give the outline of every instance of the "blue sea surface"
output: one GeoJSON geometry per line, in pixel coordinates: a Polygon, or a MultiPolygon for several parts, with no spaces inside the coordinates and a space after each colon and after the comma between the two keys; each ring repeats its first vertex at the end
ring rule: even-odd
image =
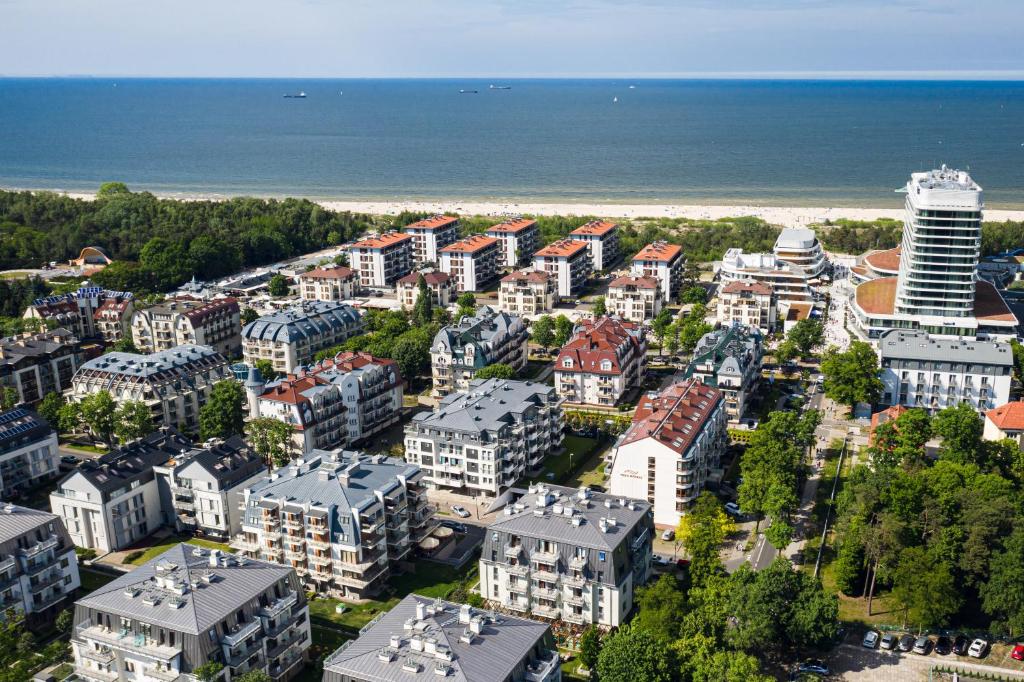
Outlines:
{"type": "Polygon", "coordinates": [[[93,190],[109,179],[159,193],[285,195],[359,199],[484,199],[682,203],[751,202],[765,205],[898,206],[901,200],[893,192],[912,172],[941,164],[968,168],[985,189],[988,206],[1024,207],[1024,82],[655,80],[495,80],[510,90],[490,90],[488,81],[443,80],[0,79],[0,187],[93,190]],[[283,98],[283,94],[306,92],[306,99],[283,98]]]}

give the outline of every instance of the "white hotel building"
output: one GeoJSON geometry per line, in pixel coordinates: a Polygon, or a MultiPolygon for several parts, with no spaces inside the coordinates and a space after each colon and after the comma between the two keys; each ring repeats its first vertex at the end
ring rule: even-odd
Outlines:
{"type": "Polygon", "coordinates": [[[569,239],[587,242],[592,259],[592,269],[596,272],[606,270],[619,259],[619,243],[618,224],[608,221],[591,221],[570,232],[569,239]]]}
{"type": "Polygon", "coordinates": [[[534,254],[534,270],[548,272],[556,282],[556,295],[561,298],[573,298],[581,292],[592,270],[592,259],[587,242],[570,239],[563,239],[547,245],[534,254]]]}
{"type": "Polygon", "coordinates": [[[522,264],[529,263],[533,254],[539,246],[539,232],[536,221],[531,219],[517,218],[497,224],[488,229],[486,235],[498,239],[501,243],[501,253],[498,264],[503,267],[517,267],[522,264]]]}
{"type": "Polygon", "coordinates": [[[674,301],[681,293],[683,270],[685,263],[685,257],[680,246],[662,241],[656,241],[646,246],[633,257],[631,272],[635,277],[652,277],[658,281],[664,302],[669,303],[674,301]]]}

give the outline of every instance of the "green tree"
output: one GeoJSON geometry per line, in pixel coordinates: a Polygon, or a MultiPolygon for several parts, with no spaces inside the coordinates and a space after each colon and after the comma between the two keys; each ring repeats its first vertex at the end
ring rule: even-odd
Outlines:
{"type": "Polygon", "coordinates": [[[692,658],[691,679],[695,682],[773,682],[776,678],[762,672],[759,660],[754,656],[743,652],[723,650],[725,651],[715,651],[708,656],[696,657],[692,658]]]}
{"type": "Polygon", "coordinates": [[[154,431],[156,428],[149,408],[143,401],[124,401],[114,412],[114,432],[119,442],[123,444],[139,439],[154,431]]]}
{"type": "Polygon", "coordinates": [[[606,637],[599,655],[597,667],[597,677],[603,682],[635,682],[639,680],[646,682],[672,682],[675,678],[678,668],[674,650],[663,641],[641,628],[625,624],[616,632],[606,637]]]}
{"type": "Polygon", "coordinates": [[[108,445],[112,445],[114,433],[117,426],[116,410],[117,406],[108,391],[101,391],[83,398],[79,404],[80,417],[82,422],[94,438],[108,445]]]}
{"type": "Polygon", "coordinates": [[[282,297],[287,296],[290,290],[288,279],[280,274],[275,274],[268,282],[268,293],[274,297],[282,297]]]}
{"type": "Polygon", "coordinates": [[[799,352],[794,342],[787,339],[778,344],[773,354],[776,361],[779,365],[785,365],[789,363],[797,357],[799,352]]]}
{"type": "Polygon", "coordinates": [[[194,275],[195,266],[190,256],[185,241],[180,239],[173,240],[162,237],[152,237],[141,250],[139,256],[139,262],[142,268],[150,273],[158,290],[165,291],[172,289],[187,281],[194,275]]]}
{"type": "Polygon", "coordinates": [[[821,321],[816,319],[806,318],[797,322],[791,329],[787,336],[787,340],[791,341],[800,355],[806,358],[811,356],[813,348],[821,344],[824,339],[824,328],[821,321]]]}
{"type": "Polygon", "coordinates": [[[466,317],[471,317],[475,315],[476,311],[476,300],[475,295],[471,292],[464,292],[456,299],[456,303],[458,311],[457,315],[459,318],[466,317]]]}
{"type": "Polygon", "coordinates": [[[901,465],[908,466],[923,463],[925,456],[925,446],[932,433],[932,419],[924,409],[916,408],[904,412],[895,420],[884,422],[877,427],[873,433],[873,441],[869,449],[871,460],[876,469],[886,469],[901,465]]]}
{"type": "Polygon", "coordinates": [[[258,312],[253,308],[249,307],[244,307],[241,312],[241,324],[244,326],[256,321],[260,316],[258,312]]]}
{"type": "Polygon", "coordinates": [[[422,273],[419,273],[417,281],[418,294],[412,312],[412,318],[415,323],[419,325],[428,325],[432,320],[433,296],[422,273]]]}
{"type": "Polygon", "coordinates": [[[652,330],[659,345],[659,348],[664,348],[664,343],[669,326],[673,324],[673,314],[671,310],[667,308],[663,308],[653,320],[651,324],[652,330]]]}
{"type": "Polygon", "coordinates": [[[1024,630],[1024,528],[1018,526],[1006,541],[1004,550],[995,554],[990,562],[988,579],[979,589],[983,610],[990,616],[1002,621],[1011,635],[1017,639],[1024,630]]]}
{"type": "Polygon", "coordinates": [[[233,682],[272,682],[272,678],[265,672],[261,670],[252,670],[239,676],[232,678],[233,682]]]}
{"type": "Polygon", "coordinates": [[[202,682],[213,682],[220,679],[224,666],[221,662],[209,661],[195,667],[193,671],[197,678],[202,682]]]}
{"type": "Polygon", "coordinates": [[[73,622],[73,609],[63,609],[58,615],[55,622],[55,625],[58,631],[65,633],[69,633],[73,622]]]}
{"type": "Polygon", "coordinates": [[[98,199],[110,197],[130,193],[128,186],[122,182],[111,181],[102,183],[99,188],[96,195],[98,199]]]}
{"type": "Polygon", "coordinates": [[[735,531],[735,526],[716,497],[708,491],[701,493],[690,510],[680,518],[676,531],[676,541],[684,547],[691,558],[690,569],[690,577],[693,585],[704,586],[712,576],[720,574],[723,569],[719,553],[721,545],[729,535],[735,531]]]}
{"type": "Polygon", "coordinates": [[[403,377],[408,381],[414,377],[426,372],[430,365],[430,345],[433,339],[419,330],[414,330],[413,332],[405,333],[395,341],[390,356],[398,365],[403,377]]]}
{"type": "Polygon", "coordinates": [[[591,670],[595,668],[598,662],[602,641],[601,631],[595,625],[589,625],[584,631],[579,640],[580,654],[580,662],[584,668],[591,670]]]}
{"type": "Polygon", "coordinates": [[[245,393],[241,384],[233,380],[223,380],[214,385],[205,405],[201,406],[199,414],[200,434],[201,439],[218,438],[225,439],[233,435],[244,433],[244,413],[245,393]]]}
{"type": "Polygon", "coordinates": [[[854,408],[858,402],[874,404],[880,397],[883,387],[878,375],[879,369],[878,359],[870,345],[861,341],[853,341],[847,351],[840,352],[833,349],[827,352],[821,364],[821,369],[824,376],[824,391],[827,396],[839,403],[854,408]]]}
{"type": "Polygon", "coordinates": [[[686,599],[675,578],[668,574],[663,574],[658,580],[644,587],[636,589],[637,614],[633,622],[638,627],[664,641],[670,641],[677,638],[686,612],[686,599]]]}
{"type": "Polygon", "coordinates": [[[348,267],[350,263],[348,253],[344,251],[335,256],[334,261],[335,265],[344,267],[348,267]]]}
{"type": "Polygon", "coordinates": [[[138,349],[135,345],[132,338],[127,336],[124,336],[116,341],[105,349],[105,353],[115,352],[130,353],[139,353],[138,349]]]}
{"type": "Polygon", "coordinates": [[[680,300],[684,304],[704,304],[707,300],[707,291],[704,287],[697,285],[688,288],[682,292],[680,300]]]}
{"type": "Polygon", "coordinates": [[[565,315],[561,314],[554,318],[554,345],[557,347],[562,347],[569,341],[572,336],[574,325],[565,315]]]}
{"type": "Polygon", "coordinates": [[[82,424],[82,417],[81,408],[78,403],[70,402],[62,406],[59,410],[57,424],[57,430],[62,433],[75,433],[82,424]]]}
{"type": "Polygon", "coordinates": [[[253,362],[253,366],[258,370],[264,381],[269,382],[274,380],[278,376],[278,372],[274,368],[272,361],[268,359],[258,359],[253,362]]]}
{"type": "Polygon", "coordinates": [[[531,324],[531,335],[533,342],[542,347],[545,351],[554,344],[554,319],[549,315],[543,315],[531,324]]]}
{"type": "Polygon", "coordinates": [[[496,363],[485,367],[479,370],[475,373],[474,378],[479,379],[516,379],[516,370],[509,365],[501,363],[496,363]]]}
{"type": "Polygon", "coordinates": [[[60,411],[65,403],[63,396],[59,393],[55,392],[50,392],[45,395],[43,399],[37,407],[36,410],[50,425],[54,430],[60,430],[60,411]]]}
{"type": "Polygon", "coordinates": [[[920,629],[945,626],[960,607],[962,599],[948,563],[931,555],[924,547],[910,547],[903,550],[893,578],[892,595],[904,611],[904,622],[920,629]]]}
{"type": "Polygon", "coordinates": [[[255,452],[272,467],[284,467],[292,460],[291,449],[292,429],[290,425],[273,418],[258,418],[247,422],[246,427],[246,433],[255,452]]]}
{"type": "Polygon", "coordinates": [[[678,321],[665,328],[664,336],[661,342],[665,352],[670,356],[674,356],[680,351],[680,337],[681,333],[680,324],[678,321]]]}
{"type": "Polygon", "coordinates": [[[4,411],[12,409],[18,404],[19,398],[18,391],[14,388],[9,386],[0,387],[0,411],[4,411]]]}
{"type": "Polygon", "coordinates": [[[598,296],[593,299],[592,308],[592,312],[595,318],[603,316],[607,314],[606,300],[604,296],[598,296]]]}
{"type": "Polygon", "coordinates": [[[943,439],[939,457],[962,464],[975,463],[981,464],[983,458],[982,435],[984,424],[978,413],[965,401],[953,407],[948,407],[938,412],[932,420],[932,432],[943,439]]]}

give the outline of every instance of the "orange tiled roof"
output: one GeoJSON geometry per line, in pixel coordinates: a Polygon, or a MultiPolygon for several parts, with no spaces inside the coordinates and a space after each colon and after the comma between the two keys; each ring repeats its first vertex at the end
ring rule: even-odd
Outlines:
{"type": "Polygon", "coordinates": [[[623,436],[623,445],[651,437],[677,453],[684,454],[701,431],[721,398],[721,392],[693,378],[669,386],[659,394],[643,396],[634,414],[632,425],[623,436]]]}
{"type": "Polygon", "coordinates": [[[408,224],[407,228],[415,228],[431,230],[451,225],[458,222],[458,217],[442,215],[438,215],[408,224]]]}
{"type": "Polygon", "coordinates": [[[539,250],[533,255],[544,257],[569,257],[577,254],[586,249],[588,245],[584,241],[568,239],[563,239],[554,242],[539,250]]]}
{"type": "Polygon", "coordinates": [[[369,237],[361,240],[354,243],[351,248],[384,248],[398,244],[405,241],[410,241],[414,238],[408,234],[397,232],[389,232],[376,237],[369,237]]]}
{"type": "Polygon", "coordinates": [[[609,283],[609,288],[613,288],[629,286],[634,286],[645,289],[656,289],[659,284],[658,280],[652,277],[621,276],[609,283]]]}
{"type": "Polygon", "coordinates": [[[976,284],[974,311],[975,317],[982,321],[989,322],[1004,322],[1016,325],[1018,321],[1015,315],[1008,307],[996,288],[990,283],[980,279],[976,284]]]}
{"type": "Polygon", "coordinates": [[[634,256],[633,261],[649,261],[670,262],[680,255],[682,250],[681,246],[664,242],[655,242],[646,246],[634,256]]]}
{"type": "Polygon", "coordinates": [[[986,412],[986,418],[991,421],[999,429],[1005,431],[1020,431],[1024,430],[1024,401],[1014,401],[990,410],[986,412]]]}
{"type": "Polygon", "coordinates": [[[259,398],[291,404],[298,404],[309,400],[300,393],[317,385],[326,385],[328,381],[312,376],[305,376],[297,378],[292,376],[271,387],[267,388],[259,398]]]}
{"type": "Polygon", "coordinates": [[[550,278],[549,273],[542,271],[535,271],[515,271],[501,278],[501,282],[513,282],[521,280],[525,280],[529,282],[547,282],[550,278]]]}
{"type": "Polygon", "coordinates": [[[811,303],[791,302],[788,306],[786,317],[786,321],[799,321],[809,318],[811,312],[813,307],[811,303]]]}
{"type": "Polygon", "coordinates": [[[898,272],[901,254],[901,247],[898,246],[892,249],[877,251],[871,253],[865,256],[864,260],[870,268],[876,271],[886,273],[894,273],[898,272]]]}
{"type": "Polygon", "coordinates": [[[885,277],[868,281],[857,286],[855,294],[857,304],[866,314],[883,315],[891,315],[894,310],[894,302],[897,283],[897,277],[885,277]]]}
{"type": "Polygon", "coordinates": [[[572,235],[597,236],[603,236],[615,230],[618,226],[615,222],[603,221],[598,220],[589,222],[577,228],[570,233],[572,235]]]}
{"type": "Polygon", "coordinates": [[[527,229],[536,225],[536,221],[532,219],[521,218],[510,220],[494,225],[487,230],[487,234],[494,233],[517,233],[527,229]]]}
{"type": "Polygon", "coordinates": [[[461,253],[472,254],[499,243],[496,238],[480,234],[475,234],[455,242],[440,249],[440,253],[461,253]]]}
{"type": "Polygon", "coordinates": [[[574,334],[558,355],[555,365],[555,372],[562,372],[602,374],[616,376],[622,372],[618,350],[624,343],[630,344],[634,353],[640,353],[640,341],[630,332],[639,329],[636,324],[611,317],[603,317],[596,320],[585,320],[579,323],[574,334]],[[573,359],[573,366],[569,369],[562,366],[563,360],[568,357],[573,359]],[[611,370],[599,369],[602,360],[610,360],[611,370]]]}
{"type": "Polygon", "coordinates": [[[298,278],[317,279],[347,279],[355,277],[355,271],[349,267],[341,266],[335,266],[331,267],[321,267],[300,274],[298,278]]]}

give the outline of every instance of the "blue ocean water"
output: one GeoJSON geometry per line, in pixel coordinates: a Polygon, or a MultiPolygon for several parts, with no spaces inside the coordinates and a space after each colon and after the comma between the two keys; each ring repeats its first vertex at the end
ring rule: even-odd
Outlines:
{"type": "Polygon", "coordinates": [[[492,91],[485,80],[428,80],[0,79],[0,186],[92,190],[105,180],[122,180],[134,188],[164,193],[287,195],[353,199],[430,198],[660,202],[755,202],[763,204],[881,206],[901,203],[891,190],[903,184],[911,171],[943,164],[969,168],[985,189],[989,206],[1024,207],[1024,82],[745,81],[727,80],[529,80],[495,81],[512,89],[492,91]],[[306,92],[306,99],[285,99],[284,93],[306,92]]]}

